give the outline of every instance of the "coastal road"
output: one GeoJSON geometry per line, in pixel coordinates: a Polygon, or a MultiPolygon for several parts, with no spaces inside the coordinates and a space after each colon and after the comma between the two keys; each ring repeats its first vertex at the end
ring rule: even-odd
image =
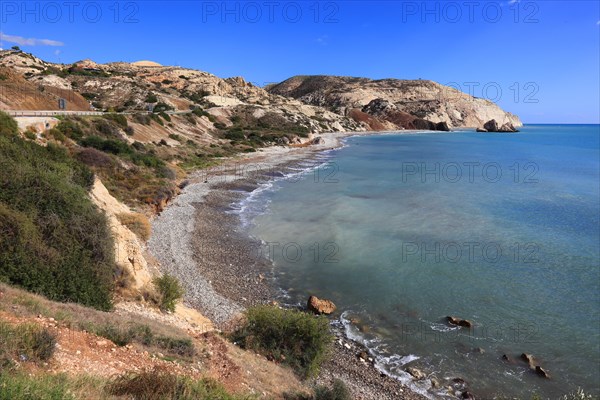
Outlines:
{"type": "MultiPolygon", "coordinates": [[[[13,117],[42,117],[65,116],[99,116],[107,114],[120,114],[124,115],[141,114],[151,114],[147,111],[133,112],[126,112],[114,113],[95,111],[76,111],[54,110],[0,110],[0,111],[4,112],[13,117]]],[[[192,111],[184,110],[186,111],[165,111],[166,114],[174,115],[191,113],[192,111]]]]}

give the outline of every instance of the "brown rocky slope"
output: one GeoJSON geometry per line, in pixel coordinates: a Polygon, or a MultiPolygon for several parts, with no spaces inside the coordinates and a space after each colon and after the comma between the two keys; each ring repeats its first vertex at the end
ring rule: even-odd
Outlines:
{"type": "Polygon", "coordinates": [[[275,85],[268,86],[267,90],[271,93],[294,98],[300,100],[304,103],[323,107],[338,114],[348,116],[360,121],[371,120],[368,124],[373,127],[381,124],[389,129],[405,128],[414,129],[441,129],[424,124],[421,120],[425,120],[434,124],[447,123],[450,128],[469,127],[481,127],[486,122],[494,118],[501,125],[509,122],[516,127],[523,125],[517,115],[506,112],[490,101],[474,97],[453,88],[427,80],[407,80],[391,79],[373,80],[366,78],[327,76],[295,76],[275,85]]]}

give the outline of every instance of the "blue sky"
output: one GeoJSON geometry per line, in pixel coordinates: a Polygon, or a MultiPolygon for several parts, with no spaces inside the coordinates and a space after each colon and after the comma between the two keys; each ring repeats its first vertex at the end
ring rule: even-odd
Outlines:
{"type": "Polygon", "coordinates": [[[69,63],[88,57],[98,62],[152,60],[167,65],[178,65],[203,70],[222,77],[241,76],[258,85],[281,81],[293,75],[323,74],[361,76],[372,78],[423,78],[451,85],[476,96],[489,98],[508,111],[516,113],[527,123],[600,123],[600,1],[492,0],[424,1],[292,1],[280,0],[236,1],[24,1],[1,0],[0,5],[0,27],[3,49],[19,43],[22,49],[49,61],[69,63]]]}

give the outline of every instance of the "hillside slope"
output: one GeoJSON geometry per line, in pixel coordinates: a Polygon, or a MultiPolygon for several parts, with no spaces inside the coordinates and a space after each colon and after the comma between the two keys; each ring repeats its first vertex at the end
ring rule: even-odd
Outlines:
{"type": "Polygon", "coordinates": [[[474,97],[447,86],[428,80],[406,80],[392,79],[374,80],[363,78],[328,76],[295,76],[268,88],[269,93],[295,98],[305,103],[323,107],[338,114],[351,116],[356,120],[366,120],[381,124],[390,128],[405,127],[417,117],[435,123],[446,122],[449,127],[479,127],[493,118],[501,124],[510,123],[517,127],[523,125],[517,116],[504,111],[495,104],[487,100],[474,97]]]}

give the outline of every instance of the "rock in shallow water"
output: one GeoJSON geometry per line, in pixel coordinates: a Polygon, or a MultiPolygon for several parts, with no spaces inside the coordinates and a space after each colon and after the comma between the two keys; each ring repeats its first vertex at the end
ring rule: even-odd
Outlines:
{"type": "Polygon", "coordinates": [[[332,301],[324,299],[320,299],[315,296],[310,296],[307,303],[307,309],[317,314],[325,314],[327,315],[332,313],[336,310],[336,306],[332,301]]]}
{"type": "Polygon", "coordinates": [[[471,321],[452,316],[447,316],[446,318],[447,320],[450,324],[465,327],[471,328],[473,327],[473,323],[471,321]]]}

